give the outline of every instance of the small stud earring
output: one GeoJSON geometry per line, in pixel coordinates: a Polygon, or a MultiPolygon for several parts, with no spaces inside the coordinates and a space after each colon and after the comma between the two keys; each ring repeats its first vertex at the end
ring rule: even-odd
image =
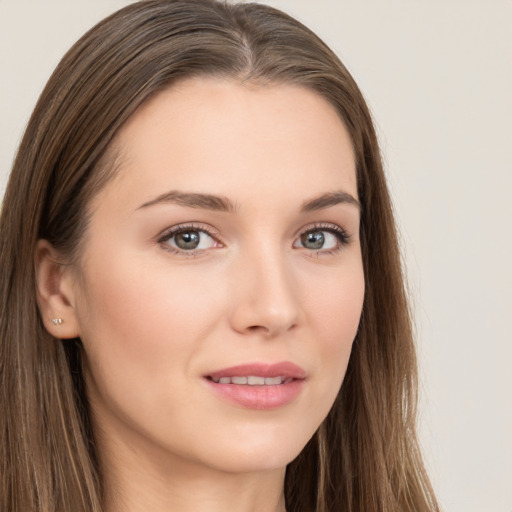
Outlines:
{"type": "Polygon", "coordinates": [[[53,318],[52,321],[53,324],[56,325],[61,325],[63,323],[63,319],[61,318],[53,318]]]}

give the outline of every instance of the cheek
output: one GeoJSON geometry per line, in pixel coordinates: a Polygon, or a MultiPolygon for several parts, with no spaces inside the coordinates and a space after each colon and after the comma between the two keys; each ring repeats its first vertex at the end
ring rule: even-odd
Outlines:
{"type": "Polygon", "coordinates": [[[102,353],[110,359],[116,359],[117,363],[133,364],[135,373],[139,368],[149,371],[162,366],[170,369],[183,367],[185,360],[192,356],[197,347],[195,343],[210,332],[218,318],[217,310],[221,307],[219,297],[219,287],[215,280],[202,279],[200,273],[180,272],[169,272],[168,268],[133,268],[131,262],[119,262],[115,265],[104,265],[104,271],[90,272],[84,296],[82,322],[84,343],[88,343],[91,351],[102,353]]]}
{"type": "Polygon", "coordinates": [[[312,332],[312,338],[315,342],[316,353],[318,358],[315,366],[318,370],[317,377],[320,381],[328,401],[334,401],[344,378],[354,339],[357,333],[364,299],[365,288],[363,271],[361,265],[350,266],[350,271],[346,272],[342,269],[336,280],[332,278],[320,293],[310,296],[308,307],[312,332]]]}
{"type": "MultiPolygon", "coordinates": [[[[215,329],[223,306],[218,284],[215,279],[205,280],[199,272],[170,271],[155,264],[152,269],[144,264],[144,260],[131,257],[124,261],[117,259],[113,265],[104,260],[101,268],[89,269],[86,288],[81,301],[81,324],[83,328],[82,339],[87,358],[89,399],[102,422],[111,425],[127,425],[151,438],[169,430],[169,417],[177,424],[185,420],[183,412],[194,397],[184,392],[194,370],[194,361],[204,348],[205,342],[215,329]]],[[[191,426],[187,424],[181,431],[188,432],[191,426]]],[[[195,416],[192,410],[189,420],[193,422],[195,416]]]]}
{"type": "Polygon", "coordinates": [[[316,329],[324,333],[323,339],[332,341],[326,345],[333,343],[335,347],[348,340],[352,341],[355,336],[359,323],[364,297],[365,290],[364,275],[360,258],[355,255],[345,266],[341,266],[337,272],[333,272],[322,279],[322,286],[318,286],[316,292],[309,295],[307,310],[309,310],[316,329]]]}

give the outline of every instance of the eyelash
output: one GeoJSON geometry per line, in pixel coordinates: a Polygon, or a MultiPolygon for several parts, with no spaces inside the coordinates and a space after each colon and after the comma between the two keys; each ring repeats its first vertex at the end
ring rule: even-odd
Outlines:
{"type": "MultiPolygon", "coordinates": [[[[219,233],[208,226],[191,223],[189,224],[183,224],[175,226],[166,230],[158,237],[157,242],[161,245],[163,249],[173,254],[177,254],[192,257],[196,256],[206,249],[194,250],[182,250],[165,243],[168,240],[179,233],[189,231],[196,231],[205,233],[222,246],[219,233]]],[[[344,229],[339,226],[334,224],[318,223],[306,227],[296,235],[296,240],[308,232],[321,231],[329,232],[334,235],[337,239],[339,243],[335,248],[324,250],[312,250],[304,249],[317,257],[321,255],[330,255],[336,253],[349,243],[351,237],[344,229]]]]}

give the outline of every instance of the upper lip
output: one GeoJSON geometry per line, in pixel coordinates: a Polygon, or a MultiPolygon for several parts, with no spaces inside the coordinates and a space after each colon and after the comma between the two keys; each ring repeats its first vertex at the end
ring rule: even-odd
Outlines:
{"type": "Polygon", "coordinates": [[[251,376],[274,377],[282,376],[286,378],[303,379],[306,377],[306,371],[299,366],[286,360],[285,362],[273,363],[260,363],[260,362],[244,364],[218,370],[208,374],[207,377],[216,378],[242,376],[251,376]]]}

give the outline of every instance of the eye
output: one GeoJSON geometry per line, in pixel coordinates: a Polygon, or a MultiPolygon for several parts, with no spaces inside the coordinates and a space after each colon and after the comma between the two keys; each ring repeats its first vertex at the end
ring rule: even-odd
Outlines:
{"type": "Polygon", "coordinates": [[[218,241],[204,229],[191,226],[182,226],[171,229],[164,234],[159,240],[166,250],[170,250],[176,252],[190,252],[205,250],[219,245],[218,241]]]}
{"type": "Polygon", "coordinates": [[[312,250],[328,249],[332,249],[337,247],[338,241],[335,235],[327,231],[323,230],[318,230],[314,231],[311,231],[304,233],[300,236],[300,241],[301,247],[312,250]]]}
{"type": "Polygon", "coordinates": [[[331,251],[339,249],[348,242],[348,234],[338,226],[330,226],[328,227],[317,227],[303,232],[295,243],[293,247],[304,248],[313,251],[331,251]]]}

